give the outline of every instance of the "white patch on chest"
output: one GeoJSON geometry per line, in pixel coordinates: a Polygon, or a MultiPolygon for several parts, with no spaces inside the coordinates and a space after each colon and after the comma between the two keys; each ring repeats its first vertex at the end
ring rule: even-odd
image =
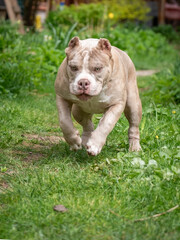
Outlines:
{"type": "Polygon", "coordinates": [[[99,102],[104,103],[109,103],[112,96],[110,95],[106,95],[104,91],[102,91],[99,97],[99,102]]]}
{"type": "Polygon", "coordinates": [[[109,90],[107,85],[105,85],[101,92],[99,96],[99,102],[104,103],[110,104],[108,103],[110,103],[113,96],[113,94],[109,94],[111,93],[107,94],[108,90],[109,90]]]}

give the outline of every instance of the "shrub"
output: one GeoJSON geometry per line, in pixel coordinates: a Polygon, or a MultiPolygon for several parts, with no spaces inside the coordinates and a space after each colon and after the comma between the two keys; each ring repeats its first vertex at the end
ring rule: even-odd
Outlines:
{"type": "Polygon", "coordinates": [[[114,15],[114,21],[119,22],[125,20],[135,21],[136,20],[142,21],[146,20],[147,16],[146,16],[149,11],[149,9],[145,1],[143,0],[110,0],[112,1],[106,0],[102,0],[102,3],[107,6],[108,13],[113,13],[114,15]]]}
{"type": "Polygon", "coordinates": [[[38,33],[33,34],[29,33],[23,36],[17,33],[16,27],[6,23],[2,25],[0,25],[0,32],[1,30],[0,39],[1,46],[0,55],[0,94],[4,93],[6,94],[13,93],[17,94],[23,89],[30,90],[43,84],[47,80],[52,79],[54,80],[59,66],[64,56],[63,52],[53,47],[54,44],[52,40],[46,41],[44,39],[44,34],[38,33]]]}
{"type": "Polygon", "coordinates": [[[73,5],[72,5],[68,7],[65,6],[63,10],[57,10],[53,12],[50,12],[48,18],[47,17],[47,22],[52,24],[55,28],[56,27],[60,25],[70,26],[74,24],[76,21],[78,24],[78,28],[87,27],[85,26],[90,25],[94,27],[98,25],[102,20],[104,17],[104,7],[101,3],[96,4],[90,3],[92,4],[81,4],[77,6],[73,5]]]}
{"type": "Polygon", "coordinates": [[[173,25],[160,25],[158,26],[153,28],[153,30],[155,33],[159,33],[166,37],[167,40],[168,38],[168,41],[180,41],[180,33],[175,31],[172,26],[173,25]]]}
{"type": "Polygon", "coordinates": [[[152,78],[154,82],[153,86],[151,80],[151,87],[146,93],[146,95],[150,96],[154,99],[156,103],[162,103],[166,104],[172,102],[179,104],[180,102],[180,87],[179,89],[180,81],[180,58],[178,58],[176,62],[173,66],[168,68],[157,74],[152,77],[152,78]]]}
{"type": "Polygon", "coordinates": [[[81,4],[77,6],[73,5],[67,7],[65,6],[63,10],[57,10],[53,12],[50,12],[46,22],[50,23],[56,27],[59,25],[63,25],[70,26],[77,21],[78,25],[78,28],[86,27],[88,26],[95,27],[99,26],[100,27],[106,27],[107,23],[111,25],[117,24],[120,21],[129,20],[131,21],[138,20],[142,21],[146,19],[146,14],[149,10],[147,6],[143,0],[134,0],[130,1],[120,0],[114,0],[110,1],[104,0],[100,2],[94,1],[97,3],[85,4],[81,4]]]}
{"type": "Polygon", "coordinates": [[[20,59],[25,58],[24,53],[23,46],[22,37],[17,31],[17,25],[13,25],[8,22],[2,22],[1,20],[0,29],[0,83],[0,93],[18,93],[21,87],[26,85],[28,88],[33,85],[30,82],[29,78],[29,74],[27,71],[28,66],[23,65],[22,60],[20,59]]]}
{"type": "Polygon", "coordinates": [[[9,62],[5,63],[0,62],[1,66],[0,71],[0,93],[19,93],[20,89],[23,87],[29,88],[32,87],[32,83],[30,80],[30,71],[27,71],[27,68],[21,64],[9,62]]]}
{"type": "Polygon", "coordinates": [[[8,21],[2,21],[1,19],[0,24],[0,53],[4,48],[9,47],[13,45],[16,45],[16,40],[19,36],[18,32],[17,31],[17,25],[13,25],[8,21]]]}

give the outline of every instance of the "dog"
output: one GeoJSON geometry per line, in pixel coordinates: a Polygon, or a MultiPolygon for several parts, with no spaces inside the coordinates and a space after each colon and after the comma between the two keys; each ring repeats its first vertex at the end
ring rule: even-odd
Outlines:
{"type": "Polygon", "coordinates": [[[129,151],[137,151],[141,150],[140,141],[139,126],[142,115],[142,107],[137,85],[135,68],[133,63],[127,54],[123,51],[111,45],[109,40],[103,38],[99,39],[91,39],[81,40],[76,36],[70,40],[68,47],[65,50],[66,56],[59,68],[55,83],[56,101],[58,112],[60,125],[65,139],[72,150],[76,150],[81,149],[84,145],[88,154],[94,156],[98,155],[101,151],[106,141],[107,137],[114,127],[123,112],[129,123],[128,138],[129,136],[129,151]],[[104,113],[95,130],[92,121],[92,115],[100,113],[104,113]],[[83,127],[82,138],[79,133],[75,128],[72,121],[71,113],[76,121],[83,127]]]}

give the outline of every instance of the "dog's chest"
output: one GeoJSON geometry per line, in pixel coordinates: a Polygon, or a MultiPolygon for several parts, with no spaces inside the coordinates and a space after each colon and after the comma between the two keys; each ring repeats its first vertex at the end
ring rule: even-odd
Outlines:
{"type": "Polygon", "coordinates": [[[82,101],[75,103],[80,107],[81,107],[82,110],[88,113],[93,113],[91,114],[98,113],[104,113],[106,108],[108,107],[108,104],[104,102],[95,101],[97,100],[92,98],[91,100],[87,101],[82,101]]]}
{"type": "Polygon", "coordinates": [[[87,101],[82,101],[78,99],[78,98],[73,95],[70,95],[68,100],[69,100],[80,107],[84,112],[95,114],[93,113],[104,113],[107,108],[112,104],[112,101],[113,95],[107,95],[103,92],[101,92],[101,94],[97,96],[93,96],[92,98],[87,101]]]}

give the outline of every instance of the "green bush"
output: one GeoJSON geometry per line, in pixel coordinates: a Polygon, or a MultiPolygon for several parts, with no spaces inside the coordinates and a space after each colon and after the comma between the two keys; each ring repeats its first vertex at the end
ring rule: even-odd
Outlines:
{"type": "Polygon", "coordinates": [[[51,23],[54,27],[61,25],[69,26],[73,25],[76,21],[78,24],[78,28],[86,27],[86,26],[90,25],[94,27],[95,27],[100,24],[102,20],[104,17],[104,12],[105,10],[103,5],[99,3],[95,4],[91,3],[93,4],[81,4],[77,6],[76,5],[72,5],[68,7],[65,6],[63,10],[58,10],[50,12],[49,15],[47,19],[47,23],[51,23]]]}
{"type": "Polygon", "coordinates": [[[113,18],[114,22],[119,22],[125,20],[135,21],[137,20],[142,21],[146,20],[147,16],[147,14],[149,11],[150,10],[144,0],[110,0],[112,1],[106,0],[102,0],[102,4],[108,7],[107,8],[108,13],[113,13],[114,17],[113,18]]]}
{"type": "Polygon", "coordinates": [[[180,32],[176,32],[172,26],[173,25],[160,25],[158,26],[153,28],[153,30],[155,33],[159,33],[166,37],[167,40],[168,38],[168,41],[172,42],[176,41],[180,41],[180,32]]]}
{"type": "Polygon", "coordinates": [[[180,103],[180,87],[179,89],[180,83],[180,57],[176,62],[173,68],[165,71],[161,74],[159,76],[160,79],[157,85],[157,87],[162,94],[161,93],[161,98],[160,101],[165,101],[167,102],[172,101],[178,104],[180,103]]]}
{"type": "Polygon", "coordinates": [[[26,85],[26,88],[30,88],[32,86],[32,82],[30,80],[30,71],[27,71],[27,68],[21,64],[9,62],[2,64],[4,63],[0,62],[1,66],[0,71],[0,92],[5,93],[17,93],[21,90],[20,89],[26,85]]]}
{"type": "Polygon", "coordinates": [[[124,1],[126,0],[115,0],[109,1],[105,0],[101,2],[95,1],[97,3],[75,5],[72,5],[68,7],[65,6],[63,10],[59,9],[53,12],[50,12],[46,22],[50,23],[56,27],[60,25],[70,26],[76,22],[78,23],[78,28],[87,27],[87,26],[104,28],[108,24],[113,25],[118,23],[121,21],[128,20],[133,21],[138,20],[142,21],[146,19],[146,14],[149,10],[144,1],[142,0],[124,1]]]}
{"type": "Polygon", "coordinates": [[[16,27],[11,25],[8,23],[3,23],[0,28],[1,31],[0,36],[0,44],[1,48],[0,53],[0,94],[4,93],[9,94],[13,93],[17,94],[23,89],[30,90],[36,87],[43,85],[44,82],[50,79],[54,81],[58,68],[64,57],[64,51],[59,50],[54,48],[54,41],[50,35],[49,36],[44,33],[36,33],[32,34],[31,32],[23,36],[23,35],[18,34],[16,27]]]}
{"type": "Polygon", "coordinates": [[[10,22],[2,21],[0,23],[0,79],[0,93],[18,93],[21,87],[26,85],[27,89],[28,88],[32,85],[30,82],[29,76],[29,72],[27,70],[28,66],[25,66],[25,64],[23,64],[21,58],[25,58],[23,49],[24,45],[22,41],[22,37],[17,31],[17,25],[12,25],[10,22]]]}
{"type": "Polygon", "coordinates": [[[17,31],[17,25],[13,25],[8,21],[2,21],[1,19],[0,24],[0,53],[4,48],[8,47],[17,45],[16,44],[17,39],[19,36],[19,35],[17,31]]]}
{"type": "Polygon", "coordinates": [[[179,89],[180,83],[180,58],[178,58],[176,62],[173,66],[168,68],[157,74],[151,77],[154,83],[152,86],[152,80],[151,83],[151,87],[146,91],[145,95],[150,96],[154,99],[156,103],[162,103],[167,104],[171,102],[178,104],[180,103],[180,87],[179,89]]]}

